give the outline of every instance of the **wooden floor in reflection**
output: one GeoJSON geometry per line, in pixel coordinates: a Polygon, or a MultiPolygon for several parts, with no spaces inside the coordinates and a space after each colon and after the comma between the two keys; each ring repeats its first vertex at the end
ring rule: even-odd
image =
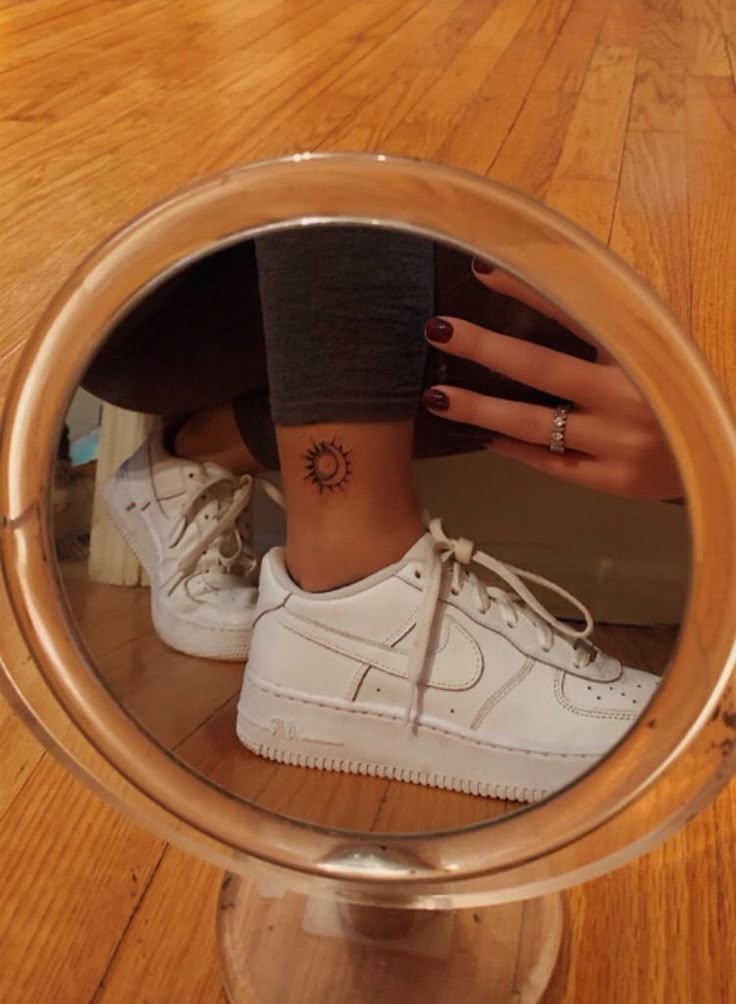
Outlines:
{"type": "MultiPolygon", "coordinates": [[[[431,829],[449,829],[472,824],[519,809],[519,803],[482,798],[383,779],[331,773],[273,763],[248,752],[237,739],[235,728],[236,708],[243,668],[240,664],[204,660],[176,653],[159,640],[151,625],[148,589],[99,585],[88,582],[85,562],[64,562],[62,570],[70,605],[86,645],[110,689],[153,737],[191,767],[224,788],[273,811],[329,826],[380,832],[406,832],[431,829]]],[[[675,627],[648,628],[604,625],[596,628],[596,641],[606,651],[630,665],[660,673],[666,669],[676,637],[675,627]]]]}

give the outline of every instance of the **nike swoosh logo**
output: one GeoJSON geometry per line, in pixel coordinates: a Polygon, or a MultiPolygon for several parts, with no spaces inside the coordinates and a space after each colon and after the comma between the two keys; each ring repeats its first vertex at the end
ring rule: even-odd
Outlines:
{"type": "MultiPolygon", "coordinates": [[[[302,617],[282,607],[276,615],[279,622],[285,629],[302,638],[361,664],[366,664],[383,670],[396,677],[407,678],[407,666],[411,651],[410,647],[402,648],[386,645],[339,631],[302,617]]],[[[483,668],[483,653],[478,643],[469,632],[450,615],[446,613],[442,642],[429,651],[432,658],[431,673],[423,681],[424,685],[446,690],[462,690],[473,686],[479,678],[483,668]]],[[[413,630],[406,637],[411,645],[413,630]]]]}

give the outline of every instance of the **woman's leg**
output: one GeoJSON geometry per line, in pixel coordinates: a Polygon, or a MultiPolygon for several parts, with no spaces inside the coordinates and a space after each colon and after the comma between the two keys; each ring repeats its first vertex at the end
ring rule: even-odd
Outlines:
{"type": "MultiPolygon", "coordinates": [[[[168,408],[169,412],[185,413],[185,419],[174,424],[168,445],[181,458],[213,461],[236,473],[257,473],[276,470],[280,464],[268,390],[259,295],[255,280],[255,261],[251,244],[216,255],[201,275],[190,276],[178,296],[187,304],[156,311],[159,330],[163,313],[167,330],[186,316],[187,330],[195,334],[199,323],[210,341],[226,347],[235,359],[245,351],[242,373],[228,361],[228,352],[219,349],[204,362],[195,356],[194,381],[188,373],[174,382],[182,401],[212,400],[213,394],[229,393],[235,375],[244,392],[198,411],[191,407],[168,408]],[[218,364],[216,372],[207,369],[214,359],[218,364]]],[[[582,355],[586,347],[565,329],[521,304],[485,289],[473,278],[469,255],[442,245],[434,245],[434,305],[429,301],[425,277],[421,294],[428,313],[451,314],[511,335],[582,355]]],[[[493,395],[548,404],[547,396],[478,366],[446,355],[432,346],[427,352],[422,387],[448,382],[493,395]]],[[[415,457],[435,457],[482,449],[489,436],[488,431],[449,423],[420,408],[416,418],[412,451],[415,457]]],[[[294,318],[313,305],[318,288],[306,290],[307,269],[302,285],[278,256],[264,260],[268,274],[264,279],[270,320],[277,330],[281,324],[293,325],[294,318]],[[292,304],[283,302],[288,292],[292,304]]],[[[394,380],[399,389],[416,376],[417,358],[404,351],[395,358],[397,369],[394,380]]],[[[349,310],[348,303],[335,299],[334,285],[328,290],[329,277],[321,279],[328,312],[349,310]]],[[[385,301],[385,295],[374,281],[363,282],[361,269],[358,296],[385,301]]],[[[309,240],[315,254],[324,254],[324,239],[315,233],[308,239],[301,232],[299,241],[309,240]]],[[[402,305],[413,280],[409,278],[397,301],[402,305]]],[[[329,355],[331,334],[322,339],[321,351],[329,355]]],[[[371,342],[364,348],[367,356],[375,353],[371,342]]],[[[292,242],[287,254],[299,254],[292,242]]],[[[401,257],[399,267],[404,268],[409,262],[401,257]]],[[[356,352],[356,339],[351,340],[351,352],[356,352]]],[[[156,370],[155,359],[145,370],[156,370]]],[[[346,380],[341,372],[340,394],[346,380]]],[[[294,388],[287,387],[283,393],[289,396],[294,388]]]]}
{"type": "Polygon", "coordinates": [[[213,462],[236,474],[260,474],[278,467],[275,432],[268,407],[268,395],[264,392],[254,392],[230,402],[195,412],[175,427],[169,441],[171,452],[178,457],[199,462],[213,462]]]}
{"type": "Polygon", "coordinates": [[[185,459],[216,461],[236,473],[255,473],[276,464],[275,436],[269,411],[265,351],[253,241],[245,241],[194,263],[147,294],[117,325],[97,354],[82,381],[84,387],[104,401],[129,410],[164,416],[168,419],[165,441],[168,451],[185,459]]]}
{"type": "Polygon", "coordinates": [[[422,329],[433,307],[433,247],[430,241],[398,233],[343,226],[271,235],[256,241],[271,396],[287,511],[287,563],[292,575],[307,590],[327,590],[364,577],[400,558],[424,531],[411,473],[413,427],[420,394],[425,353],[422,329]]]}

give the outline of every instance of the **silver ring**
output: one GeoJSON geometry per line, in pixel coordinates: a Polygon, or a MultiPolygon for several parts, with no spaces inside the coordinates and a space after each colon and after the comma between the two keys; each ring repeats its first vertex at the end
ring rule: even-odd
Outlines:
{"type": "Polygon", "coordinates": [[[552,433],[551,431],[549,446],[550,451],[556,454],[564,454],[566,450],[565,436],[566,432],[568,418],[572,405],[568,402],[560,402],[556,407],[554,412],[552,433]]]}

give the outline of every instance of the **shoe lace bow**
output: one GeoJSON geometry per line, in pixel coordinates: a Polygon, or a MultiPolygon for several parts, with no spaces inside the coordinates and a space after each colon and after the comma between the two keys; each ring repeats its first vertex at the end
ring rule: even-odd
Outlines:
{"type": "Polygon", "coordinates": [[[477,549],[475,543],[465,538],[450,539],[444,532],[439,518],[429,520],[428,529],[433,539],[433,551],[425,569],[419,575],[426,578],[416,629],[416,637],[408,668],[410,695],[404,718],[406,725],[414,722],[418,710],[420,687],[425,670],[436,614],[446,570],[450,568],[450,593],[458,596],[464,586],[471,588],[478,611],[484,613],[495,603],[500,609],[507,627],[514,627],[522,615],[535,626],[540,646],[549,652],[556,634],[574,643],[575,665],[581,666],[592,659],[596,651],[591,645],[581,646],[577,644],[590,636],[594,626],[593,618],[583,603],[560,586],[541,576],[506,563],[477,549]],[[577,628],[559,620],[550,613],[527,586],[527,582],[542,586],[566,600],[582,614],[586,626],[577,628]],[[473,563],[486,568],[509,586],[513,593],[481,581],[468,567],[473,563]]]}
{"type": "Polygon", "coordinates": [[[180,582],[193,574],[216,569],[227,575],[250,575],[256,571],[258,560],[247,539],[248,533],[240,518],[251,503],[256,484],[262,486],[265,492],[276,500],[280,493],[267,479],[247,474],[238,476],[203,464],[198,477],[194,475],[194,483],[185,496],[179,516],[172,528],[168,543],[172,548],[178,544],[204,502],[212,502],[211,523],[207,530],[187,547],[180,556],[173,578],[172,590],[180,582]]]}

